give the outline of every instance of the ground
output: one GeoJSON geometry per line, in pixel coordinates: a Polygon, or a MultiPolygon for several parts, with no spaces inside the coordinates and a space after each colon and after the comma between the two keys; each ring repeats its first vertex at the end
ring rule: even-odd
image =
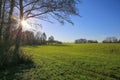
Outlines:
{"type": "Polygon", "coordinates": [[[54,45],[36,46],[27,46],[23,47],[23,49],[26,55],[31,55],[31,57],[34,63],[32,64],[20,64],[16,66],[9,67],[5,69],[0,69],[0,80],[120,80],[120,44],[101,44],[103,43],[96,44],[92,43],[94,44],[70,44],[54,45]]]}

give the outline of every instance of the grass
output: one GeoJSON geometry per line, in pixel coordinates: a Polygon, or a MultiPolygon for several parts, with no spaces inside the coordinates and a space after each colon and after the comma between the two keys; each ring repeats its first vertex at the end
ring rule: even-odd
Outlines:
{"type": "Polygon", "coordinates": [[[24,51],[26,54],[27,55],[31,55],[34,63],[34,66],[33,64],[29,65],[25,64],[21,64],[18,66],[10,67],[6,69],[2,70],[0,70],[0,80],[120,80],[120,44],[63,44],[65,45],[60,45],[42,46],[31,46],[23,47],[24,51]]]}

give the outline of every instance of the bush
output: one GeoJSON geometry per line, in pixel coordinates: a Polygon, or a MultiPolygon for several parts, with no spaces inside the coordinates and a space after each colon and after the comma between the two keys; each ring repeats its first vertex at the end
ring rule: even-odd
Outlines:
{"type": "Polygon", "coordinates": [[[25,55],[25,54],[22,50],[21,48],[18,53],[19,54],[14,54],[14,49],[12,46],[8,51],[4,51],[4,47],[2,44],[0,47],[0,53],[1,51],[0,56],[0,68],[3,68],[9,66],[13,66],[23,63],[33,63],[31,57],[32,56],[25,55]]]}

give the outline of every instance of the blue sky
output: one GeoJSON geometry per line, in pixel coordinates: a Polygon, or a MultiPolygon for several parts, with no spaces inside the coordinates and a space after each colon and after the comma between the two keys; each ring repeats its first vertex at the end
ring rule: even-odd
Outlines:
{"type": "Polygon", "coordinates": [[[74,22],[74,25],[67,23],[64,25],[59,24],[61,23],[56,22],[52,24],[47,22],[42,22],[42,25],[43,27],[41,31],[46,33],[48,38],[51,35],[53,35],[56,40],[59,40],[65,42],[72,42],[76,39],[83,38],[96,40],[101,41],[107,37],[112,36],[114,36],[120,38],[120,0],[81,0],[81,2],[78,6],[78,7],[80,14],[83,17],[73,16],[71,17],[73,22],[74,22]]]}

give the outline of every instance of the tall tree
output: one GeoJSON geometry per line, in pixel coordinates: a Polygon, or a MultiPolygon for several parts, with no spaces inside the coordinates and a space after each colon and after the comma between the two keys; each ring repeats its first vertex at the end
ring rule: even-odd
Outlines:
{"type": "Polygon", "coordinates": [[[2,31],[2,24],[1,26],[2,18],[1,20],[2,16],[2,2],[4,1],[0,0],[0,41],[1,39],[2,33],[1,29],[2,31]]]}
{"type": "Polygon", "coordinates": [[[1,10],[0,17],[1,17],[0,20],[1,18],[0,23],[0,41],[2,39],[3,33],[2,35],[2,31],[4,24],[5,19],[4,21],[5,16],[5,12],[6,0],[1,0],[1,4],[0,5],[1,10]]]}
{"type": "Polygon", "coordinates": [[[24,16],[23,11],[24,7],[23,9],[23,0],[19,0],[20,13],[19,17],[20,19],[19,28],[18,26],[18,31],[16,39],[14,52],[16,54],[18,54],[20,45],[20,41],[22,32],[22,26],[23,28],[22,21],[24,19],[23,16],[24,16]]]}
{"type": "Polygon", "coordinates": [[[0,0],[0,21],[1,23],[1,19],[2,7],[2,0],[0,0]]]}
{"type": "Polygon", "coordinates": [[[6,29],[5,34],[5,42],[9,47],[10,41],[9,43],[10,39],[11,31],[10,29],[13,25],[12,24],[14,17],[13,18],[13,13],[15,5],[15,0],[10,0],[10,7],[8,19],[8,22],[9,26],[8,24],[6,28],[5,31],[6,29]]]}
{"type": "MultiPolygon", "coordinates": [[[[66,21],[72,24],[73,24],[73,23],[70,18],[69,16],[72,15],[79,15],[79,14],[76,8],[76,4],[80,1],[78,0],[19,0],[17,8],[19,9],[20,15],[20,21],[30,19],[31,18],[40,18],[38,19],[46,21],[51,22],[51,16],[54,20],[55,19],[61,23],[64,24],[65,22],[66,21]],[[24,1],[24,5],[23,3],[24,1]]],[[[16,39],[15,49],[15,53],[17,52],[20,46],[20,40],[22,28],[22,26],[21,22],[20,22],[19,29],[16,39]]]]}

